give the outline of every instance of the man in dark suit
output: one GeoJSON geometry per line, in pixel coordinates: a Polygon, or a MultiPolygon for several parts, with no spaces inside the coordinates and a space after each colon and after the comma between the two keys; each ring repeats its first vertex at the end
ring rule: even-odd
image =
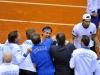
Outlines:
{"type": "Polygon", "coordinates": [[[69,43],[66,44],[66,40],[65,42],[66,38],[64,33],[58,33],[56,36],[57,44],[51,47],[50,52],[51,50],[51,54],[55,67],[55,75],[73,75],[74,73],[74,72],[71,68],[70,70],[69,63],[71,56],[72,53],[75,48],[75,46],[73,44],[69,43]]]}

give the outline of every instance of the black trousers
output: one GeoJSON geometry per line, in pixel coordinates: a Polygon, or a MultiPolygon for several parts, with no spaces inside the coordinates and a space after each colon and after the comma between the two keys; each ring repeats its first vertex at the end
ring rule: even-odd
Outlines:
{"type": "Polygon", "coordinates": [[[26,70],[20,69],[19,71],[19,75],[36,75],[36,72],[34,72],[26,70]]]}

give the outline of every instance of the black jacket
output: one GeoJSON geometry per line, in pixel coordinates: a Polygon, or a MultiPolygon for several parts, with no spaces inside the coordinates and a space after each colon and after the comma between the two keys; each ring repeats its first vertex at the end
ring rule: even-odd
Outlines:
{"type": "Polygon", "coordinates": [[[75,46],[73,44],[69,43],[67,45],[63,46],[55,46],[57,45],[52,46],[50,52],[51,50],[51,56],[52,56],[55,67],[55,75],[74,75],[74,70],[70,69],[69,64],[69,63],[71,56],[72,53],[75,48],[75,46]]]}

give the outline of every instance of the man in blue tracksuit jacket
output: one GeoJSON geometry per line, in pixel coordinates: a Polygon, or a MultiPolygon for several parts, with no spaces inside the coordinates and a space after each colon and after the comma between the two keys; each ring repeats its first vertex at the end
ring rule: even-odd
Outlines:
{"type": "MultiPolygon", "coordinates": [[[[51,57],[50,58],[49,49],[50,46],[49,46],[45,45],[47,41],[43,44],[42,42],[41,44],[41,39],[39,34],[33,34],[33,37],[32,35],[31,39],[34,45],[32,48],[32,53],[30,54],[32,62],[36,64],[37,70],[37,74],[40,75],[54,75],[54,70],[55,72],[54,68],[51,57]]],[[[49,41],[51,40],[48,40],[48,45],[49,45],[49,41]]]]}

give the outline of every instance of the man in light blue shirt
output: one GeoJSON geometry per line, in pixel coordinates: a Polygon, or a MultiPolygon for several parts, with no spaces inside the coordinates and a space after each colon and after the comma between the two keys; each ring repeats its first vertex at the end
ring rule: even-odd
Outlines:
{"type": "Polygon", "coordinates": [[[85,35],[83,35],[81,41],[82,48],[77,49],[73,51],[72,56],[70,60],[70,68],[74,68],[75,75],[94,75],[92,74],[96,71],[96,67],[97,63],[96,65],[97,59],[96,61],[97,57],[96,53],[91,50],[90,49],[88,46],[90,41],[89,37],[85,35]]]}

